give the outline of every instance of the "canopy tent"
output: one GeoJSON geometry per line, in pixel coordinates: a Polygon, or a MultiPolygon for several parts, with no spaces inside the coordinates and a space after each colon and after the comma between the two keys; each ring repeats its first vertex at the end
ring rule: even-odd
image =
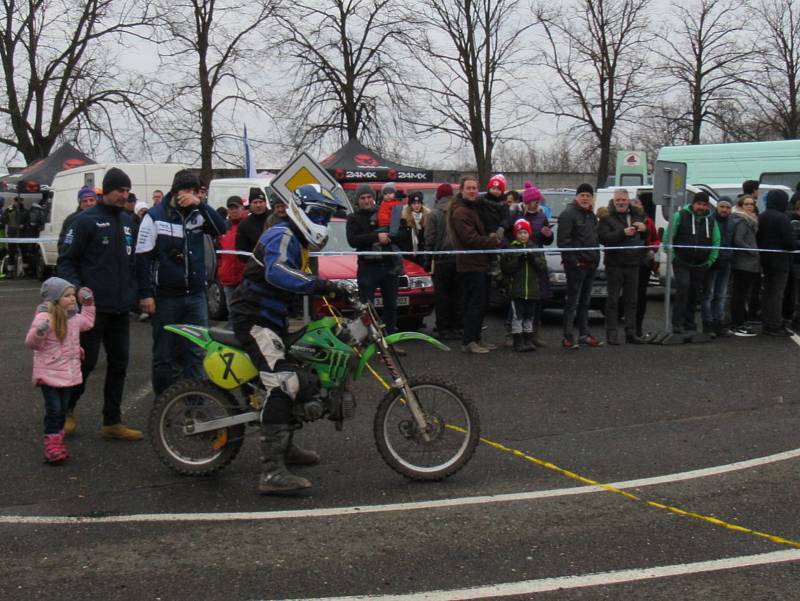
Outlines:
{"type": "Polygon", "coordinates": [[[433,171],[403,165],[387,160],[363,145],[358,140],[352,139],[337,151],[320,162],[339,182],[367,182],[371,181],[384,182],[388,181],[427,182],[433,181],[433,171]]]}
{"type": "Polygon", "coordinates": [[[34,162],[29,165],[19,173],[8,176],[2,180],[6,189],[15,188],[20,192],[33,192],[38,191],[39,187],[51,185],[57,172],[94,163],[96,162],[71,145],[65,143],[45,158],[34,162]]]}

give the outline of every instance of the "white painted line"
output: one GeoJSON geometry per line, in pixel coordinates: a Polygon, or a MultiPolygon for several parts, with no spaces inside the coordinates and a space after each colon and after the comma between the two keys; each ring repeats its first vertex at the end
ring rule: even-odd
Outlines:
{"type": "MultiPolygon", "coordinates": [[[[522,501],[580,495],[608,491],[598,486],[582,486],[540,491],[502,494],[416,502],[375,505],[261,512],[139,514],[93,517],[71,516],[0,516],[0,524],[49,524],[53,525],[76,524],[137,523],[243,521],[259,521],[283,519],[325,517],[406,511],[522,501]]],[[[748,469],[800,457],[800,448],[777,454],[719,466],[660,476],[614,483],[609,485],[619,489],[639,488],[661,484],[674,483],[748,469]]]]}
{"type": "Polygon", "coordinates": [[[775,564],[800,560],[800,550],[787,550],[755,555],[735,557],[684,564],[679,564],[646,568],[639,568],[575,576],[568,576],[452,590],[442,590],[396,595],[374,595],[314,598],[304,597],[306,601],[455,601],[466,599],[487,599],[499,597],[528,595],[559,590],[603,586],[654,579],[775,564]]]}

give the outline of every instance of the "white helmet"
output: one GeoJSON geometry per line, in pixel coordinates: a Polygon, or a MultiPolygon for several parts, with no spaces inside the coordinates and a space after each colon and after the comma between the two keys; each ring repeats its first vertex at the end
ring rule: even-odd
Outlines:
{"type": "Polygon", "coordinates": [[[310,249],[317,251],[324,247],[328,239],[328,223],[333,215],[338,211],[347,209],[343,203],[317,184],[306,184],[295,189],[287,207],[287,216],[298,229],[310,249]]]}

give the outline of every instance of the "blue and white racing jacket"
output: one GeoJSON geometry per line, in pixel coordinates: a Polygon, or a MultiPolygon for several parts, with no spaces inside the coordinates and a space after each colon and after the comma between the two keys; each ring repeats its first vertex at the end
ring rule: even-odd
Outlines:
{"type": "Polygon", "coordinates": [[[286,330],[289,311],[293,299],[300,295],[320,294],[328,287],[328,282],[307,272],[308,254],[287,219],[274,225],[263,233],[246,265],[242,282],[234,293],[230,308],[232,322],[256,324],[274,329],[281,332],[286,330]]]}
{"type": "Polygon", "coordinates": [[[209,235],[214,238],[227,231],[227,222],[204,202],[186,213],[171,205],[171,193],[168,193],[159,204],[148,211],[140,224],[136,246],[137,274],[140,298],[153,298],[157,296],[180,296],[204,291],[207,283],[204,236],[209,235]]]}

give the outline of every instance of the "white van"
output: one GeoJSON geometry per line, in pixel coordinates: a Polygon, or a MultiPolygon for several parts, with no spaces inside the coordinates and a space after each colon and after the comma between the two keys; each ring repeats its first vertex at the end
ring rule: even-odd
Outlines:
{"type": "Polygon", "coordinates": [[[184,164],[106,163],[82,166],[57,173],[51,186],[52,195],[47,223],[40,235],[43,239],[39,244],[40,252],[37,258],[36,275],[43,280],[55,267],[58,255],[57,240],[65,218],[78,208],[77,192],[84,186],[100,189],[106,171],[114,167],[121,169],[130,177],[132,183],[131,190],[140,199],[148,203],[155,190],[169,191],[176,171],[189,168],[184,164]]]}
{"type": "Polygon", "coordinates": [[[272,179],[271,175],[266,177],[250,178],[221,178],[211,180],[209,185],[207,201],[210,207],[214,208],[225,207],[227,199],[232,196],[237,196],[245,200],[249,200],[250,188],[258,188],[263,191],[267,200],[268,209],[270,206],[269,200],[270,194],[269,186],[272,179]]]}

